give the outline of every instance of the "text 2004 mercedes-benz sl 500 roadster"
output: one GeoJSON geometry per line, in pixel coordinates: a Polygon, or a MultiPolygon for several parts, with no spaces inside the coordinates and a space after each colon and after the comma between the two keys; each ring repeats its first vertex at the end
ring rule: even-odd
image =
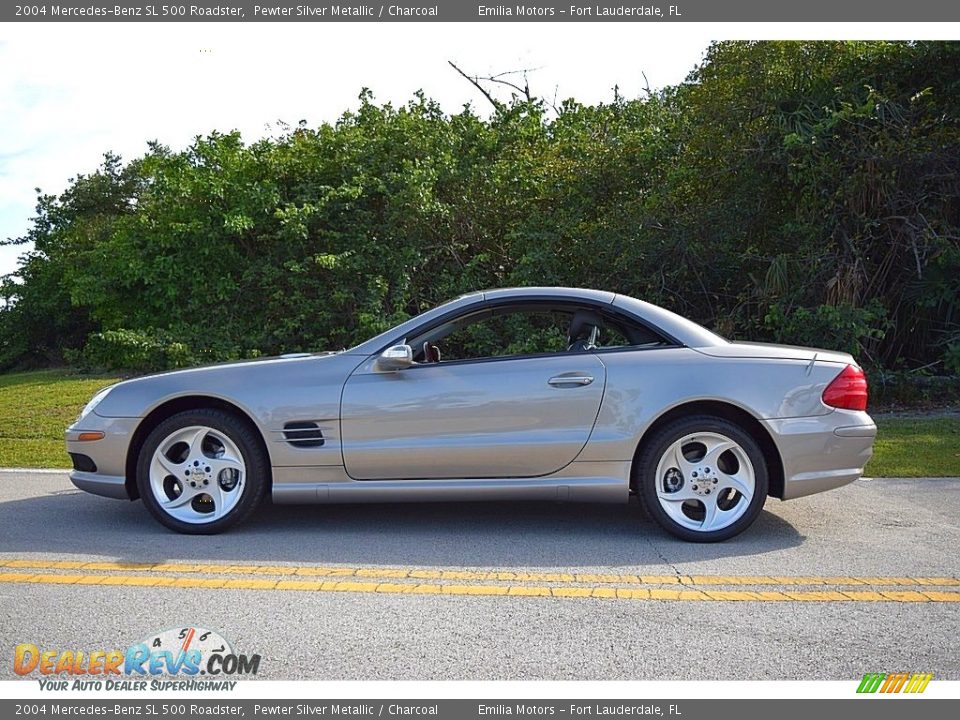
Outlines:
{"type": "Polygon", "coordinates": [[[842,486],[858,478],[871,454],[877,427],[866,412],[867,386],[864,374],[849,354],[801,347],[730,342],[687,319],[652,304],[608,292],[563,288],[520,288],[471,293],[441,305],[355,347],[337,353],[301,354],[170,372],[124,381],[98,392],[65,434],[76,487],[113,498],[141,499],[155,518],[170,529],[186,533],[217,533],[248,517],[268,492],[277,503],[521,500],[626,503],[633,493],[661,527],[688,541],[719,541],[740,533],[756,519],[768,495],[786,500],[842,486]]]}

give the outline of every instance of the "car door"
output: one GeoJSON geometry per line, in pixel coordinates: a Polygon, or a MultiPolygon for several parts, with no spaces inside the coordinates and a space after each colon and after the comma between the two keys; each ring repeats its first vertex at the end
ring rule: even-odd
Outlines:
{"type": "Polygon", "coordinates": [[[479,360],[421,364],[390,372],[378,371],[375,358],[364,363],[348,378],[343,391],[341,407],[341,429],[344,463],[349,476],[359,480],[400,479],[527,477],[547,475],[571,463],[585,446],[597,417],[605,387],[605,367],[598,357],[590,353],[560,353],[533,356],[488,358],[479,360]]]}

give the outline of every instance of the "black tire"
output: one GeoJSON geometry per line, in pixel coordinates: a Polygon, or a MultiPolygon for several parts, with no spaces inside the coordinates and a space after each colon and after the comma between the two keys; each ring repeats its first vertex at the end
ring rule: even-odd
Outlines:
{"type": "Polygon", "coordinates": [[[749,527],[760,513],[766,500],[769,484],[768,468],[761,448],[752,435],[734,422],[708,415],[697,415],[679,419],[668,424],[645,440],[633,468],[636,493],[642,506],[654,521],[670,534],[687,541],[708,543],[726,540],[739,534],[749,527]],[[661,459],[671,446],[680,439],[695,433],[715,433],[725,436],[739,445],[746,454],[754,469],[754,493],[744,513],[730,525],[714,531],[698,531],[685,526],[675,520],[663,509],[657,495],[657,468],[661,459]]]}
{"type": "Polygon", "coordinates": [[[248,421],[226,411],[213,409],[197,409],[178,413],[161,422],[148,436],[141,449],[138,457],[136,478],[140,496],[149,511],[158,522],[170,529],[183,534],[202,535],[217,534],[247,519],[261,502],[266,493],[269,482],[270,466],[256,430],[248,421]],[[243,459],[246,471],[240,498],[225,516],[208,523],[191,523],[172,517],[160,505],[150,485],[149,470],[154,453],[163,441],[176,431],[194,425],[206,426],[223,434],[237,446],[243,459]]]}

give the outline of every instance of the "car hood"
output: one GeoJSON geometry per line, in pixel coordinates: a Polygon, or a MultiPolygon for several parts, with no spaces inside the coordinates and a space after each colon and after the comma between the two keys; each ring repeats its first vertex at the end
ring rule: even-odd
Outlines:
{"type": "Polygon", "coordinates": [[[216,362],[179,369],[146,374],[125,380],[119,384],[133,383],[163,378],[188,377],[204,376],[212,373],[229,372],[238,369],[248,369],[252,367],[267,367],[279,364],[287,364],[308,359],[322,359],[329,358],[342,354],[347,351],[324,351],[320,352],[307,352],[291,353],[272,356],[216,362]]]}
{"type": "Polygon", "coordinates": [[[144,376],[124,381],[115,385],[94,410],[96,414],[105,417],[141,417],[162,402],[179,397],[196,395],[221,399],[233,403],[254,414],[280,402],[293,404],[306,397],[317,403],[338,396],[345,378],[367,357],[346,352],[332,353],[298,354],[204,366],[144,376]]]}
{"type": "Polygon", "coordinates": [[[836,351],[814,348],[766,343],[744,342],[732,342],[723,345],[695,348],[697,352],[713,357],[732,358],[765,359],[776,359],[810,361],[814,360],[828,362],[858,365],[850,354],[836,351]]]}

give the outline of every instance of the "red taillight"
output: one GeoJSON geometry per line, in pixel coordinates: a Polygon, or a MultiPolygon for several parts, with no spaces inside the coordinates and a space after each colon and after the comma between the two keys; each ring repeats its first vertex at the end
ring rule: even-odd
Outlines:
{"type": "Polygon", "coordinates": [[[862,369],[848,364],[844,369],[825,389],[822,395],[822,399],[825,404],[836,408],[862,411],[866,410],[868,397],[868,389],[866,377],[862,369]]]}

